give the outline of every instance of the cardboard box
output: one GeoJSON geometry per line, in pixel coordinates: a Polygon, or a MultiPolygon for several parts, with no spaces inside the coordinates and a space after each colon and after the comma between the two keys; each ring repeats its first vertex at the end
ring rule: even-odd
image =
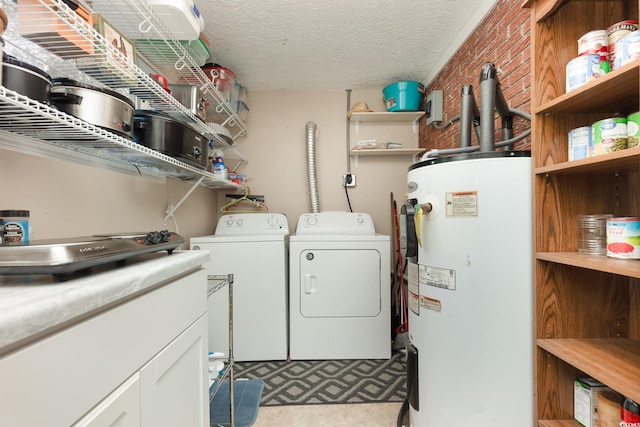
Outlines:
{"type": "Polygon", "coordinates": [[[100,14],[92,14],[91,19],[93,23],[95,31],[102,35],[105,39],[105,43],[112,46],[122,54],[125,58],[113,53],[108,46],[101,46],[101,42],[95,41],[96,51],[90,58],[79,58],[77,62],[78,68],[87,74],[97,79],[114,86],[114,87],[134,85],[137,83],[136,68],[136,51],[133,42],[100,14]]]}
{"type": "Polygon", "coordinates": [[[598,398],[598,427],[620,427],[621,417],[621,407],[625,397],[615,392],[605,392],[607,391],[599,393],[598,398]]]}
{"type": "Polygon", "coordinates": [[[110,44],[123,54],[131,63],[135,64],[136,61],[135,48],[132,41],[121,32],[112,24],[101,15],[99,14],[92,14],[92,20],[94,29],[104,37],[109,44],[110,44]]]}
{"type": "Polygon", "coordinates": [[[612,389],[592,378],[588,377],[574,379],[574,419],[584,427],[599,427],[598,416],[598,399],[600,393],[608,392],[612,392],[612,389]]]}
{"type": "Polygon", "coordinates": [[[65,58],[90,55],[94,53],[93,46],[93,34],[83,25],[78,25],[78,19],[86,22],[89,27],[93,26],[92,16],[84,7],[80,6],[73,12],[69,12],[65,9],[59,8],[51,0],[18,0],[17,5],[18,31],[21,36],[32,41],[60,57],[65,58]]]}

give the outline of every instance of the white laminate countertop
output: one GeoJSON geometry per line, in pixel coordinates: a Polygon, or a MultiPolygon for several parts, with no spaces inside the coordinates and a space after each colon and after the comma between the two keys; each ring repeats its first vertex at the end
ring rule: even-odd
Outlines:
{"type": "Polygon", "coordinates": [[[176,251],[169,255],[164,251],[128,259],[126,265],[119,267],[112,266],[105,270],[64,282],[58,282],[50,275],[0,275],[0,355],[12,350],[35,339],[84,317],[88,314],[151,288],[158,284],[197,269],[211,258],[207,250],[191,251],[176,251]]]}

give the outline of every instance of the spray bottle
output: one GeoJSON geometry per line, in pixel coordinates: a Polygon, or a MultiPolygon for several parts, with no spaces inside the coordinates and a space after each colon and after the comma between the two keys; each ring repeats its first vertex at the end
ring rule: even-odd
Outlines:
{"type": "Polygon", "coordinates": [[[213,174],[223,179],[227,179],[228,175],[227,169],[225,165],[221,156],[217,156],[213,165],[213,174]]]}

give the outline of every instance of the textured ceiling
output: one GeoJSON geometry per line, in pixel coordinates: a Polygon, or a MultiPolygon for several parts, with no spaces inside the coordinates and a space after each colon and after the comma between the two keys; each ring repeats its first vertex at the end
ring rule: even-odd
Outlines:
{"type": "Polygon", "coordinates": [[[242,84],[252,90],[287,90],[370,89],[379,88],[400,80],[412,80],[428,83],[437,73],[497,0],[204,0],[197,3],[205,21],[205,34],[211,42],[211,60],[233,70],[242,84]]]}

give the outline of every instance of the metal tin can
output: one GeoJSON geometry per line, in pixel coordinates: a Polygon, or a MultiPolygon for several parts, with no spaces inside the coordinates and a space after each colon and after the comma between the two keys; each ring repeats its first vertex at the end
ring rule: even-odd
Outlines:
{"type": "Polygon", "coordinates": [[[569,131],[568,136],[568,161],[583,159],[593,155],[593,151],[592,126],[583,126],[569,131]]]}
{"type": "Polygon", "coordinates": [[[622,43],[622,52],[619,52],[621,59],[621,67],[628,63],[637,59],[640,58],[640,31],[636,30],[626,35],[621,39],[622,43]]]}
{"type": "Polygon", "coordinates": [[[636,217],[619,217],[607,219],[606,223],[607,243],[607,256],[616,258],[635,259],[640,259],[640,218],[636,217]]]}
{"type": "Polygon", "coordinates": [[[599,155],[621,150],[627,148],[627,117],[621,117],[619,118],[614,118],[606,119],[596,122],[592,126],[593,150],[593,155],[599,155]]]}
{"type": "Polygon", "coordinates": [[[640,139],[640,112],[630,114],[627,118],[627,144],[628,148],[632,148],[638,146],[640,139]]]}
{"type": "Polygon", "coordinates": [[[600,52],[602,48],[608,46],[608,37],[607,30],[594,30],[585,34],[578,39],[578,54],[579,56],[587,54],[596,54],[600,52]]]}
{"type": "Polygon", "coordinates": [[[607,251],[606,244],[606,223],[607,219],[612,218],[613,214],[594,214],[592,215],[579,215],[577,223],[578,225],[578,253],[592,255],[606,255],[607,251]]]}
{"type": "Polygon", "coordinates": [[[0,213],[0,222],[3,231],[2,236],[2,244],[28,243],[29,239],[29,218],[30,214],[28,210],[2,210],[0,213]]]}
{"type": "Polygon", "coordinates": [[[600,68],[600,54],[586,54],[573,59],[566,65],[566,91],[569,92],[587,83],[595,78],[600,77],[603,73],[600,68]]]}
{"type": "Polygon", "coordinates": [[[617,49],[616,42],[628,34],[639,29],[638,24],[638,20],[625,20],[614,24],[607,28],[609,61],[610,63],[611,69],[615,69],[615,59],[617,55],[617,49]]]}

